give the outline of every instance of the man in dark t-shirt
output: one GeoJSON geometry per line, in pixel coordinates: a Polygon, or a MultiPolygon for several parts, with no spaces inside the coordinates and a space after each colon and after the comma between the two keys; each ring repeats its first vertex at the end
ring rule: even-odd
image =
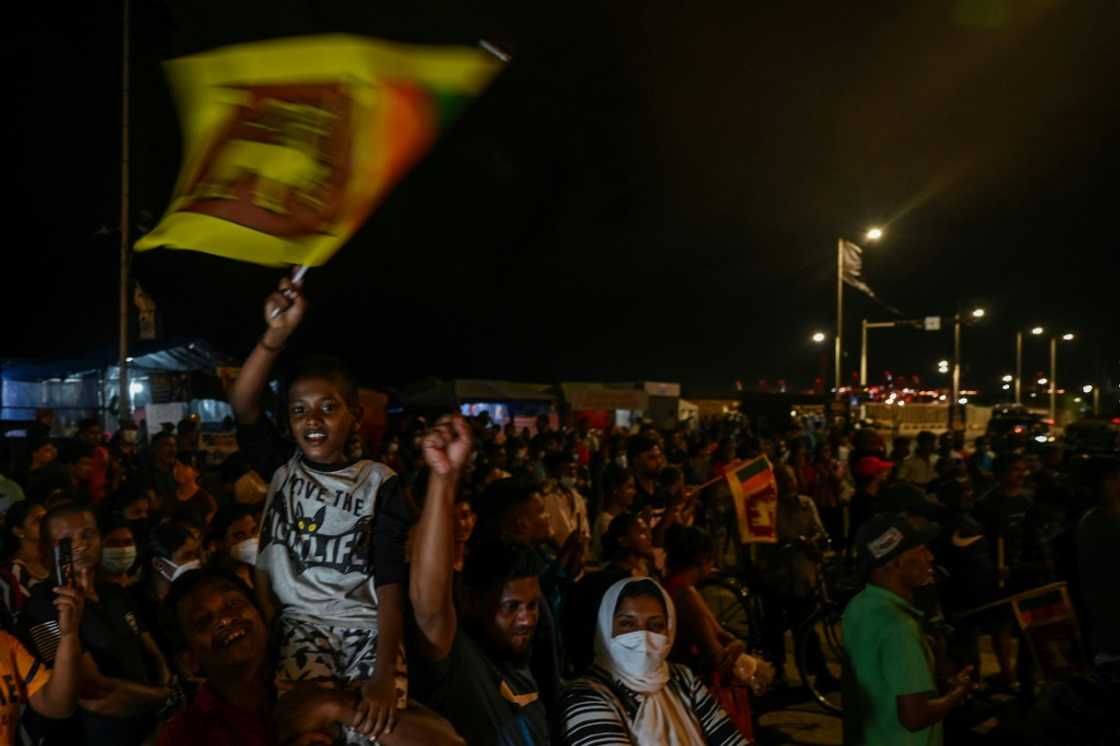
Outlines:
{"type": "Polygon", "coordinates": [[[532,641],[541,615],[540,557],[531,547],[494,538],[471,550],[463,574],[462,622],[452,600],[452,576],[454,525],[452,509],[458,476],[470,457],[471,432],[462,417],[443,420],[424,437],[424,455],[431,472],[422,514],[413,537],[410,595],[416,619],[418,656],[414,656],[412,668],[417,695],[450,721],[458,733],[472,746],[539,746],[550,742],[549,723],[539,687],[529,665],[532,641]]]}
{"type": "MultiPolygon", "coordinates": [[[[101,538],[91,510],[70,504],[64,504],[54,508],[44,516],[41,530],[45,540],[56,546],[62,539],[71,539],[75,580],[86,592],[86,608],[78,631],[86,663],[81,674],[82,699],[80,717],[85,744],[140,744],[153,731],[156,713],[170,698],[170,670],[126,592],[114,584],[93,582],[101,555],[101,538]]],[[[48,664],[53,664],[59,630],[52,583],[41,583],[33,589],[30,599],[20,618],[21,635],[26,645],[48,664]]]]}

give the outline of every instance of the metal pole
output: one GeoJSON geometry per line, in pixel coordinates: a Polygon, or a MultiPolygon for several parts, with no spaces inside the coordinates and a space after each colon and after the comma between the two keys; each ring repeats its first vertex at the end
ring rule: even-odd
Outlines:
{"type": "Polygon", "coordinates": [[[1093,391],[1093,415],[1096,417],[1100,415],[1100,397],[1101,385],[1095,385],[1093,391]]]}
{"type": "Polygon", "coordinates": [[[837,251],[837,301],[835,349],[835,369],[834,373],[835,389],[835,398],[840,399],[840,394],[842,371],[842,363],[843,307],[843,281],[844,263],[843,240],[838,238],[837,251]]]}
{"type": "Polygon", "coordinates": [[[860,387],[865,390],[867,386],[868,345],[868,321],[865,319],[861,321],[861,351],[860,374],[860,387]]]}
{"type": "Polygon", "coordinates": [[[124,0],[122,19],[121,161],[120,224],[120,250],[119,345],[118,366],[119,370],[118,411],[118,421],[128,420],[130,413],[130,403],[127,365],[128,357],[128,335],[130,274],[129,227],[129,192],[130,188],[129,173],[129,44],[130,30],[129,26],[130,0],[124,0]]]}
{"type": "Polygon", "coordinates": [[[949,429],[953,430],[956,417],[956,409],[960,395],[961,350],[960,351],[961,328],[961,321],[959,311],[954,318],[954,353],[952,377],[952,392],[950,401],[949,416],[949,429]]]}
{"type": "Polygon", "coordinates": [[[1049,415],[1055,429],[1057,425],[1056,416],[1056,394],[1057,390],[1056,375],[1057,353],[1057,336],[1052,334],[1050,349],[1050,378],[1049,382],[1050,404],[1049,415]]]}
{"type": "Polygon", "coordinates": [[[1014,388],[1015,405],[1021,405],[1022,371],[1022,343],[1023,345],[1022,330],[1016,331],[1016,368],[1014,388]]]}

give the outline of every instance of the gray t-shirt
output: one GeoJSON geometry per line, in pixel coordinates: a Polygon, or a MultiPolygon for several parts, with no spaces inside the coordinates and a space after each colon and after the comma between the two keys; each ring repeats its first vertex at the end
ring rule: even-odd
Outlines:
{"type": "Polygon", "coordinates": [[[279,614],[324,625],[351,628],[377,628],[377,586],[408,582],[404,550],[410,519],[396,474],[383,464],[364,459],[338,468],[310,463],[263,418],[260,423],[239,430],[239,440],[248,459],[261,474],[271,479],[261,524],[257,572],[265,577],[279,604],[279,614]],[[277,468],[268,466],[281,454],[288,458],[277,468]]]}

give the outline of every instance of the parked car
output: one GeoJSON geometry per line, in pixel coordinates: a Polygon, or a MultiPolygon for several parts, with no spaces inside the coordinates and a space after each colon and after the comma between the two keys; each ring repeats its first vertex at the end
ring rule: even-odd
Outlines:
{"type": "Polygon", "coordinates": [[[1063,442],[1069,452],[1091,455],[1101,454],[1120,455],[1120,418],[1086,418],[1070,424],[1064,430],[1063,442]]]}
{"type": "Polygon", "coordinates": [[[1003,448],[1012,449],[1022,448],[1033,450],[1054,440],[1051,431],[1051,422],[1041,415],[1030,412],[1024,408],[1009,407],[994,410],[987,426],[986,434],[990,442],[1000,450],[997,444],[1003,444],[1003,448]]]}

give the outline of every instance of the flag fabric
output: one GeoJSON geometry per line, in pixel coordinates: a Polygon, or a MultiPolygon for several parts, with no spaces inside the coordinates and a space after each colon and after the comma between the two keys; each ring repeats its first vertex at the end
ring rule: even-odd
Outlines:
{"type": "Polygon", "coordinates": [[[859,290],[878,302],[894,313],[901,315],[901,312],[883,301],[869,286],[862,277],[862,247],[843,239],[840,246],[843,253],[843,282],[859,290]]]}
{"type": "Polygon", "coordinates": [[[484,51],[475,48],[407,45],[348,35],[325,35],[272,40],[222,48],[168,62],[165,68],[178,104],[184,137],[184,159],[171,203],[157,227],[134,244],[137,251],[161,247],[193,250],[266,265],[321,265],[352,235],[387,192],[430,148],[438,135],[493,78],[501,64],[484,51]]]}
{"type": "Polygon", "coordinates": [[[726,474],[736,512],[740,539],[742,543],[777,543],[777,488],[771,463],[764,455],[729,469],[726,474]]]}

